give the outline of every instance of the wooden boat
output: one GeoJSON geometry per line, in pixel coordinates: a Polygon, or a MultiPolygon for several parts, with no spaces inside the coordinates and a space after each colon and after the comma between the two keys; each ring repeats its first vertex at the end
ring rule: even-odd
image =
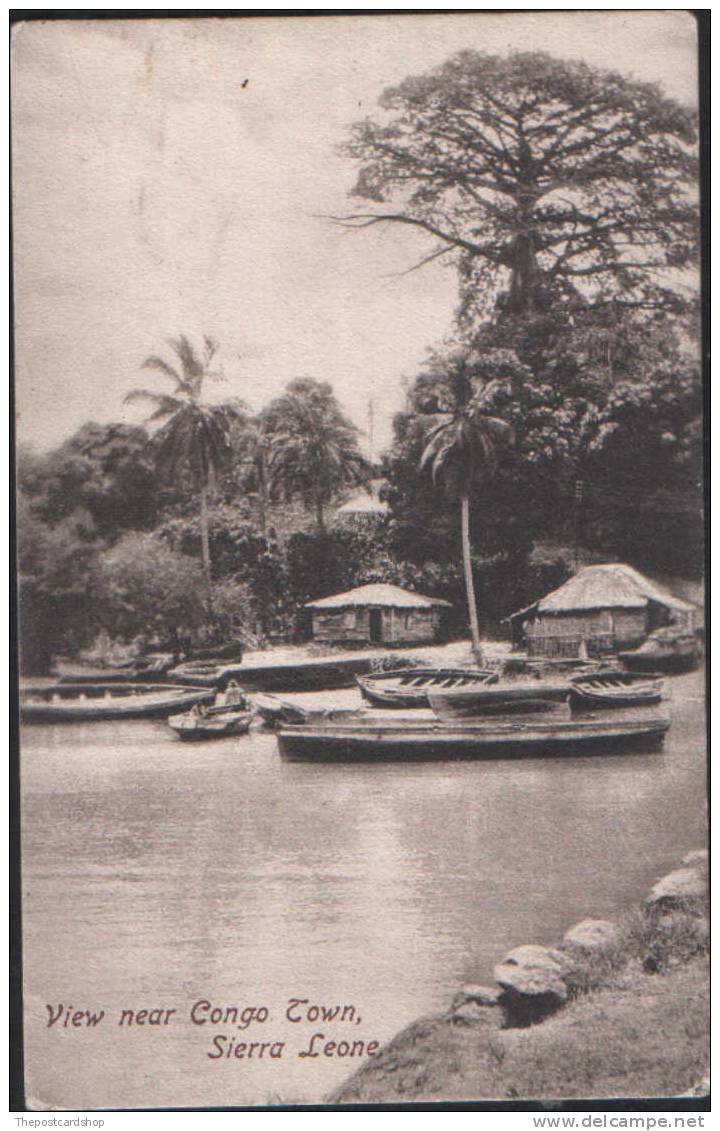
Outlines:
{"type": "Polygon", "coordinates": [[[256,665],[219,664],[211,661],[187,661],[177,666],[168,673],[168,681],[174,683],[223,688],[231,678],[237,679],[246,690],[295,691],[318,690],[353,686],[356,674],[368,672],[371,660],[366,657],[354,657],[347,659],[323,659],[284,663],[256,665]]]}
{"type": "Polygon", "coordinates": [[[264,693],[255,693],[249,697],[250,705],[261,717],[266,724],[273,728],[289,724],[297,724],[306,721],[310,712],[305,709],[295,705],[275,696],[264,693]]]}
{"type": "Polygon", "coordinates": [[[590,676],[576,676],[570,680],[569,704],[573,710],[615,708],[654,705],[662,700],[663,680],[649,678],[626,672],[611,671],[590,676]]]}
{"type": "Polygon", "coordinates": [[[253,716],[252,712],[242,706],[236,705],[211,707],[203,711],[196,708],[184,713],[170,716],[167,722],[181,739],[186,741],[205,740],[244,734],[248,732],[253,716]]]}
{"type": "Polygon", "coordinates": [[[568,681],[543,682],[536,680],[521,681],[500,681],[494,684],[467,687],[429,688],[427,694],[429,704],[436,716],[442,720],[452,721],[459,718],[468,718],[484,714],[499,714],[540,711],[552,708],[554,704],[566,702],[570,688],[568,681]]]}
{"type": "Polygon", "coordinates": [[[428,692],[464,688],[475,688],[497,682],[498,676],[496,672],[485,670],[461,669],[421,669],[417,668],[381,672],[370,675],[357,677],[357,683],[364,699],[376,706],[394,708],[429,707],[428,692]]]}
{"type": "Polygon", "coordinates": [[[222,688],[232,679],[242,678],[245,674],[238,663],[227,664],[210,659],[197,659],[185,661],[171,669],[167,676],[169,682],[181,685],[201,686],[211,688],[222,688]]]}
{"type": "Polygon", "coordinates": [[[669,627],[655,632],[636,650],[619,652],[619,658],[624,665],[632,671],[653,673],[658,671],[677,672],[692,670],[698,666],[701,652],[698,640],[693,633],[682,633],[669,627]]]}
{"type": "Polygon", "coordinates": [[[329,761],[338,760],[440,760],[470,758],[483,759],[530,756],[554,757],[606,752],[624,754],[637,749],[658,749],[670,724],[669,718],[653,716],[620,721],[574,720],[462,723],[453,725],[424,721],[415,723],[410,719],[384,721],[376,717],[321,721],[283,728],[278,735],[279,751],[290,760],[329,761]]]}
{"type": "Polygon", "coordinates": [[[177,654],[159,653],[149,655],[112,667],[99,669],[69,670],[64,667],[59,676],[59,682],[63,684],[98,684],[144,682],[165,680],[166,674],[179,663],[177,654]]]}
{"type": "Polygon", "coordinates": [[[212,693],[202,688],[171,687],[152,684],[61,684],[44,687],[26,687],[20,690],[20,715],[23,720],[37,722],[88,721],[124,718],[163,717],[213,698],[212,693]]]}

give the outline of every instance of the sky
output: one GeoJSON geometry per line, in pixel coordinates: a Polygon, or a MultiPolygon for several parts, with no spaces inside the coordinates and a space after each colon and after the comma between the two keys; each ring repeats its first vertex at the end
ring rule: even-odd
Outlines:
{"type": "Polygon", "coordinates": [[[427,351],[450,331],[458,295],[454,272],[437,264],[404,275],[430,248],[423,235],[400,228],[349,233],[326,219],[351,210],[356,167],[337,151],[352,122],[374,114],[383,89],[440,65],[453,53],[468,48],[493,53],[538,49],[662,85],[665,93],[690,106],[698,101],[695,21],[686,12],[650,10],[350,17],[26,22],[14,28],[12,48],[14,296],[18,440],[42,450],[60,443],[87,420],[141,422],[142,411],[122,404],[128,390],[163,386],[162,377],[139,368],[148,354],[167,354],[167,338],[182,333],[199,342],[206,333],[220,344],[218,359],[224,378],[208,390],[214,400],[238,395],[256,411],[296,376],[330,381],[345,411],[367,435],[369,401],[375,406],[375,455],[391,437],[391,420],[427,351]]]}

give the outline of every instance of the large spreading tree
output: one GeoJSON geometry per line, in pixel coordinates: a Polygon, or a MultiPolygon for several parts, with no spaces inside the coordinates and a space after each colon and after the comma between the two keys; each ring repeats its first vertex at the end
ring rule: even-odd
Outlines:
{"type": "Polygon", "coordinates": [[[563,300],[582,306],[608,303],[633,309],[676,309],[683,307],[696,265],[698,227],[696,197],[695,113],[665,97],[656,86],[541,53],[518,53],[503,58],[465,50],[427,75],[411,77],[381,96],[382,117],[357,123],[345,148],[361,165],[354,193],[372,205],[340,219],[351,226],[403,225],[433,237],[422,262],[449,256],[459,268],[466,299],[485,309],[527,315],[563,300]]]}

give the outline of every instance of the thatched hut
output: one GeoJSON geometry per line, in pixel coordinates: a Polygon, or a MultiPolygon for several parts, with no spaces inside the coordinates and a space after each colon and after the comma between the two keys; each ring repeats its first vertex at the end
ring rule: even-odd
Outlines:
{"type": "Polygon", "coordinates": [[[385,482],[382,478],[371,481],[368,485],[355,493],[335,512],[335,521],[342,523],[352,523],[360,525],[368,525],[385,518],[389,512],[389,504],[380,498],[380,491],[385,482]]]}
{"type": "Polygon", "coordinates": [[[305,607],[312,611],[314,639],[325,642],[369,642],[389,644],[404,644],[436,641],[441,638],[443,630],[443,609],[451,607],[447,601],[418,594],[390,584],[368,584],[349,591],[308,602],[305,607]]]}
{"type": "Polygon", "coordinates": [[[678,598],[630,566],[622,563],[585,566],[563,585],[535,603],[509,617],[514,646],[526,648],[529,655],[552,657],[575,657],[585,649],[591,655],[637,646],[656,628],[671,624],[690,630],[696,627],[697,611],[693,605],[678,598]]]}

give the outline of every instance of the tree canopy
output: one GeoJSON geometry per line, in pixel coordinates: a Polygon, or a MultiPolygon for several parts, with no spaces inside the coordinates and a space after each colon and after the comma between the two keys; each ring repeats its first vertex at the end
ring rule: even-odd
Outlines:
{"type": "Polygon", "coordinates": [[[314,507],[319,529],[324,526],[324,509],[338,491],[344,487],[363,484],[369,477],[370,469],[358,446],[359,430],[342,412],[329,384],[309,378],[300,378],[290,383],[285,394],[271,402],[264,413],[265,434],[268,438],[270,491],[274,496],[288,499],[299,496],[307,507],[314,507]]]}
{"type": "Polygon", "coordinates": [[[406,225],[434,237],[434,247],[421,262],[448,256],[458,265],[467,299],[514,312],[541,310],[559,299],[580,304],[612,302],[635,308],[679,308],[697,252],[695,113],[664,97],[659,87],[542,53],[517,53],[504,58],[465,50],[428,74],[409,78],[381,96],[382,118],[356,123],[344,148],[361,166],[354,193],[375,206],[339,219],[358,228],[385,223],[406,225]]]}

